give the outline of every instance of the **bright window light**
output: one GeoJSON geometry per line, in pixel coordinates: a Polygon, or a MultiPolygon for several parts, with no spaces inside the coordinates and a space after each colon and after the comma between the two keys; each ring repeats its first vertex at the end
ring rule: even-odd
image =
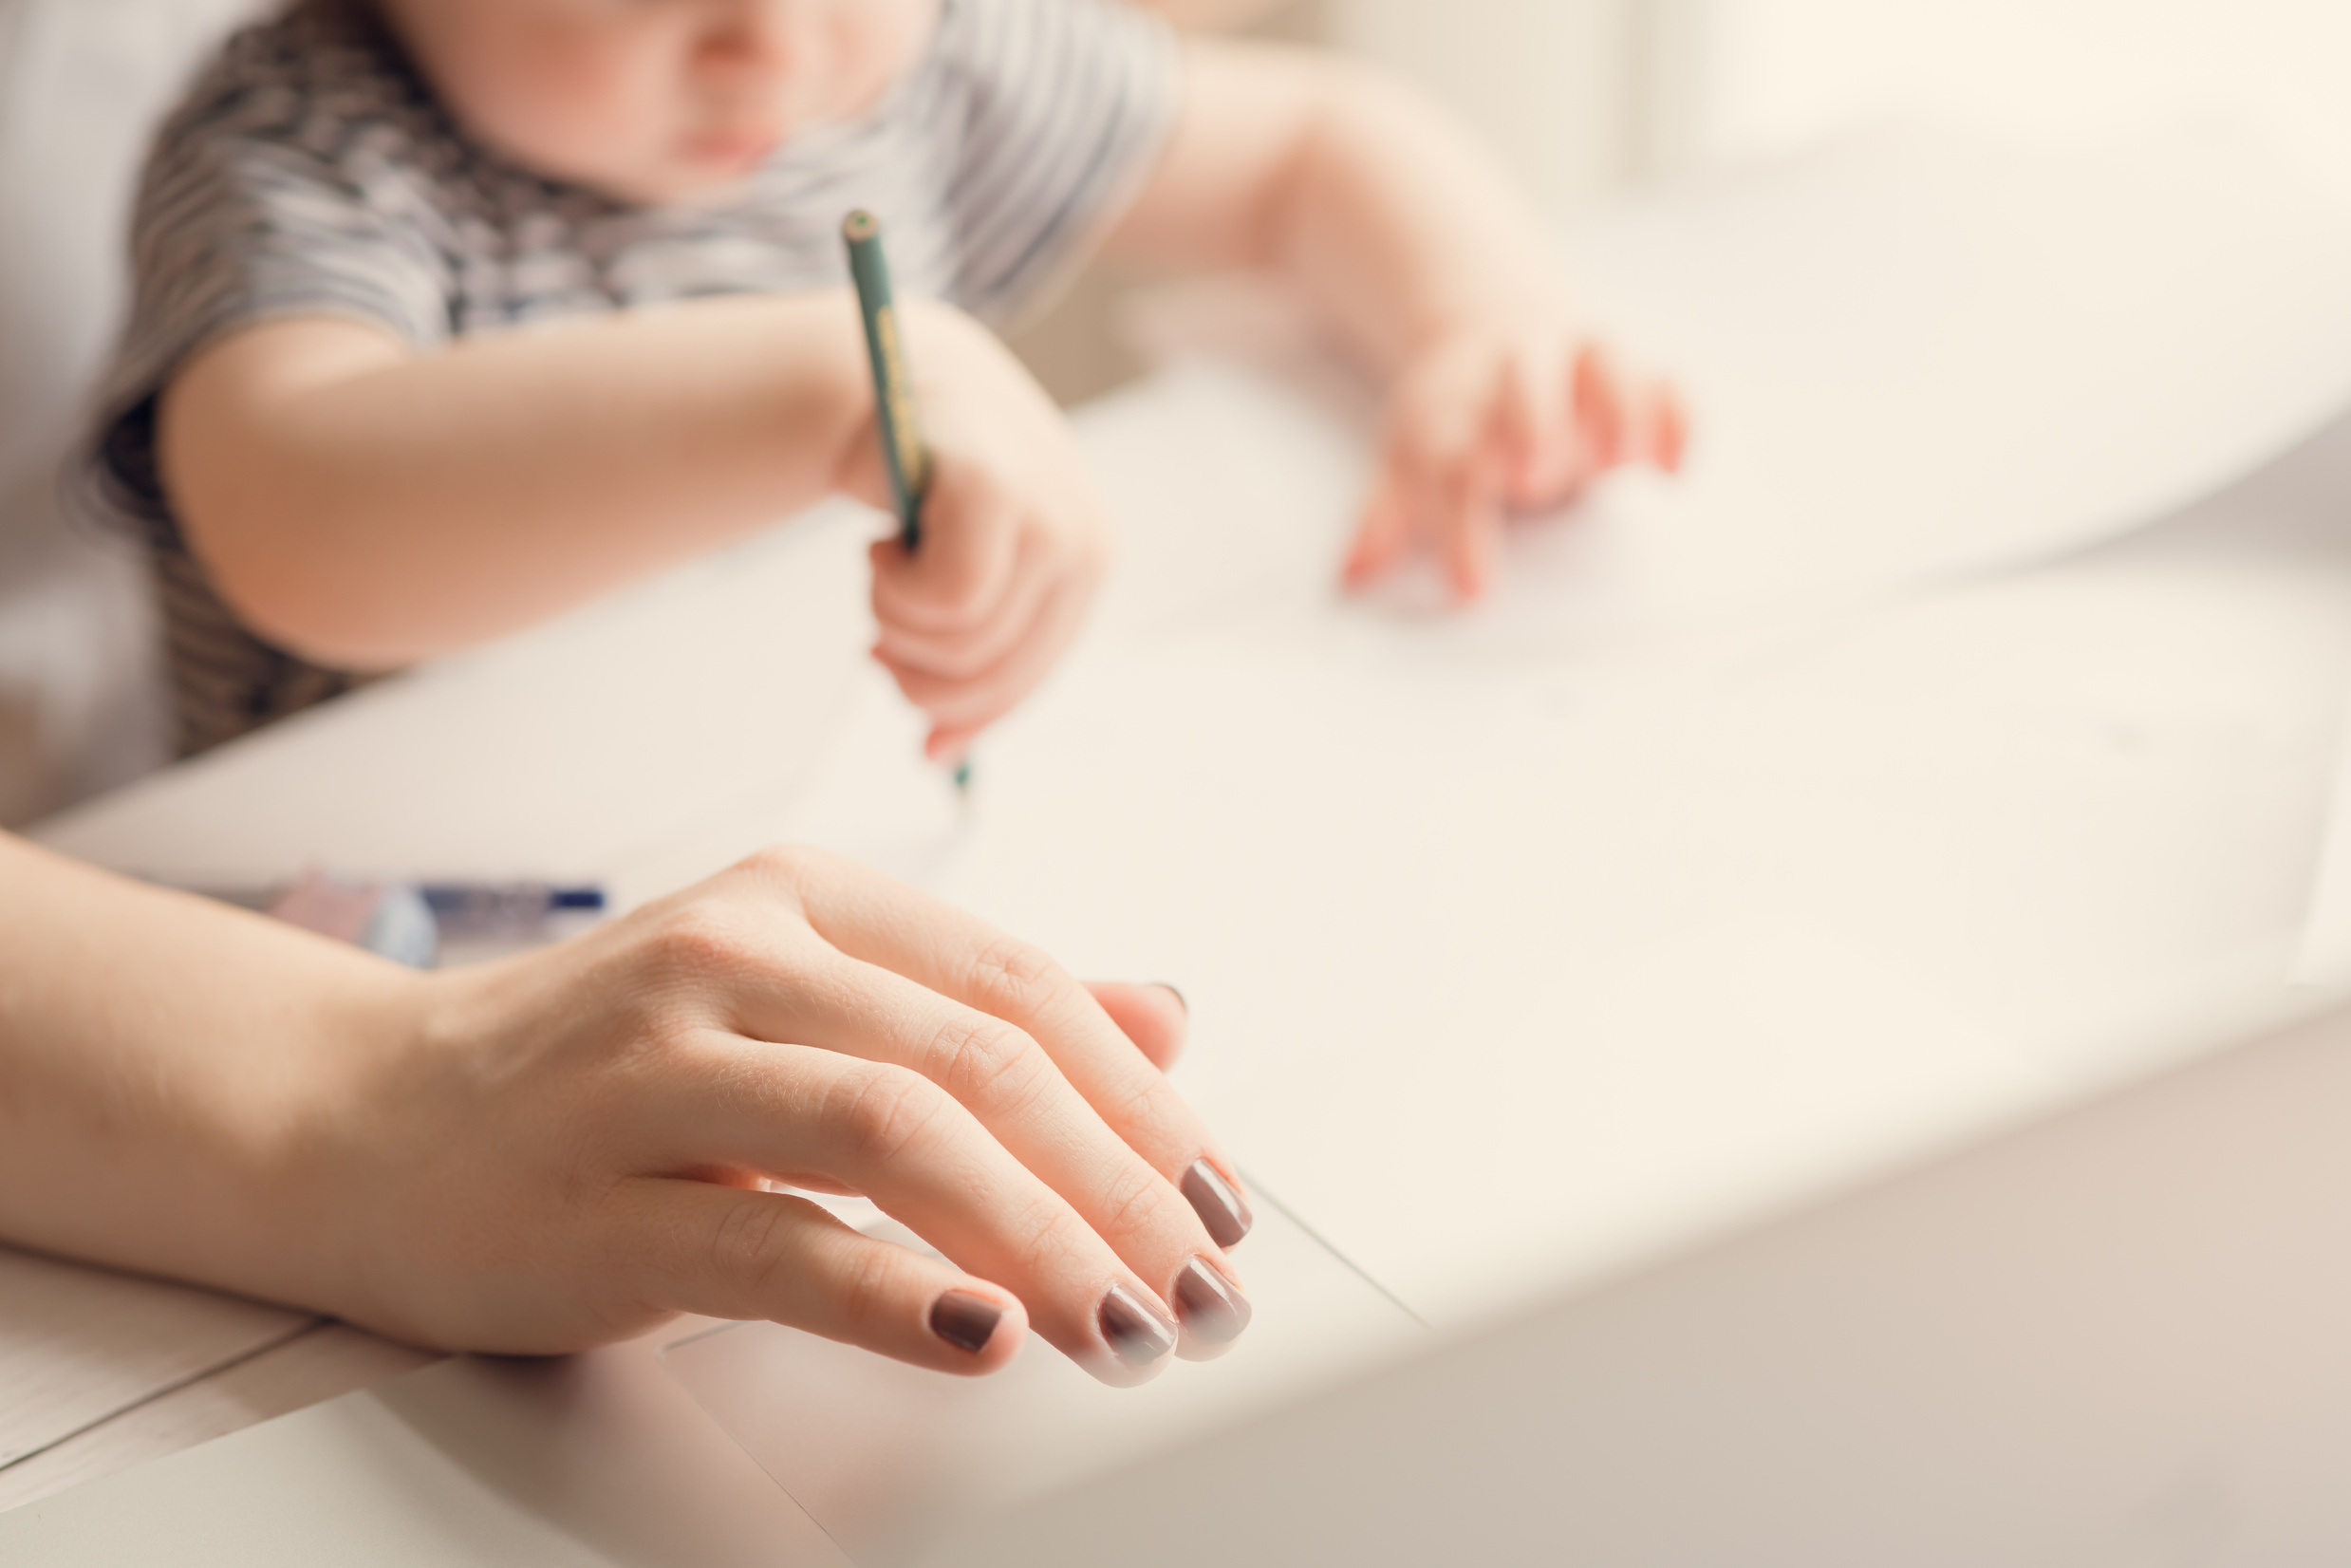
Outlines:
{"type": "Polygon", "coordinates": [[[1738,162],[1775,155],[1856,125],[1894,118],[1930,117],[2034,137],[2101,140],[2184,122],[2234,123],[2351,189],[2351,5],[2340,0],[1703,0],[1701,89],[1695,94],[1696,149],[1706,162],[1738,162]]]}

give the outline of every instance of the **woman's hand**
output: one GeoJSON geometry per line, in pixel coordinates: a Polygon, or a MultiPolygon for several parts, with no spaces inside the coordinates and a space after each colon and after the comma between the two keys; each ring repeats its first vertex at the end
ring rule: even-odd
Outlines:
{"type": "Polygon", "coordinates": [[[288,1171],[315,1232],[284,1240],[315,1254],[313,1304],[398,1336],[436,1345],[524,1353],[581,1348],[633,1334],[676,1312],[773,1319],[941,1371],[983,1373],[1008,1362],[1030,1326],[1105,1382],[1132,1383],[1155,1373],[1168,1353],[1214,1355],[1245,1327],[1250,1311],[1223,1252],[1250,1223],[1232,1167],[1158,1072],[1182,1042],[1182,1001],[1162,987],[1081,987],[1043,954],[953,908],[833,856],[778,849],[562,948],[423,980],[422,1024],[335,1065],[288,1171]],[[767,1190],[766,1182],[869,1197],[945,1255],[942,1260],[851,1231],[807,1199],[767,1190]]]}
{"type": "MultiPolygon", "coordinates": [[[[968,318],[943,306],[912,304],[903,308],[923,432],[933,461],[919,550],[908,553],[894,537],[873,545],[873,607],[882,631],[874,655],[934,724],[925,748],[936,760],[958,759],[980,731],[1006,714],[1040,681],[1075,635],[1106,569],[1110,552],[1105,512],[1063,414],[1002,344],[968,318]]],[[[879,506],[887,500],[877,437],[858,441],[844,488],[879,506]]]]}
{"type": "Polygon", "coordinates": [[[1438,551],[1457,597],[1466,603],[1485,592],[1507,515],[1562,506],[1603,471],[1636,462],[1677,471],[1686,442],[1686,420],[1672,387],[1628,374],[1560,308],[1541,307],[1443,330],[1405,364],[1390,391],[1377,475],[1345,571],[1350,584],[1368,584],[1417,547],[1438,551]]]}

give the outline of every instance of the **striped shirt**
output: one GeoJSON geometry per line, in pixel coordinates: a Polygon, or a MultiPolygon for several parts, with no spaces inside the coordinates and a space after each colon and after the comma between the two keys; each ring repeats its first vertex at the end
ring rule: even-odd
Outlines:
{"type": "Polygon", "coordinates": [[[362,676],[311,663],[241,625],[185,543],[162,486],[155,442],[158,395],[196,351],[225,334],[271,318],[327,315],[371,323],[425,352],[469,335],[692,298],[828,288],[847,282],[838,221],[852,207],[871,208],[888,225],[897,286],[1002,321],[1071,270],[1143,177],[1173,123],[1181,87],[1175,43],[1163,25],[1110,0],[942,0],[939,24],[920,60],[861,119],[798,135],[721,202],[638,207],[528,173],[467,139],[387,33],[353,0],[311,0],[233,38],[160,132],[137,197],[132,234],[135,287],[131,320],[103,393],[85,487],[97,511],[150,543],[164,613],[181,753],[196,752],[350,688],[362,676]]]}

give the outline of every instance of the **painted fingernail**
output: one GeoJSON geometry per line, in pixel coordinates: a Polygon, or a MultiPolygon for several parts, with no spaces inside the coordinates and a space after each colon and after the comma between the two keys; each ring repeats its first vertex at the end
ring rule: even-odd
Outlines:
{"type": "Polygon", "coordinates": [[[1166,982],[1155,982],[1158,988],[1166,991],[1177,1000],[1180,1009],[1188,1019],[1189,1011],[1187,999],[1183,992],[1175,985],[1166,982]]]}
{"type": "Polygon", "coordinates": [[[1177,1330],[1155,1309],[1148,1306],[1122,1285],[1113,1285],[1104,1297],[1098,1311],[1098,1325],[1106,1342],[1119,1361],[1130,1368],[1142,1368],[1166,1354],[1177,1343],[1177,1330]]]}
{"type": "Polygon", "coordinates": [[[1171,1294],[1179,1319],[1202,1343],[1224,1344],[1238,1337],[1250,1323],[1253,1309],[1245,1297],[1203,1258],[1195,1256],[1179,1271],[1171,1294]]]}
{"type": "Polygon", "coordinates": [[[934,1305],[929,1319],[932,1331],[942,1340],[975,1356],[983,1351],[1003,1316],[999,1305],[970,1293],[951,1291],[944,1293],[934,1305]]]}
{"type": "Polygon", "coordinates": [[[1244,1200],[1204,1158],[1194,1162],[1185,1172],[1179,1187],[1219,1247],[1231,1248],[1246,1236],[1253,1225],[1253,1214],[1244,1200]]]}

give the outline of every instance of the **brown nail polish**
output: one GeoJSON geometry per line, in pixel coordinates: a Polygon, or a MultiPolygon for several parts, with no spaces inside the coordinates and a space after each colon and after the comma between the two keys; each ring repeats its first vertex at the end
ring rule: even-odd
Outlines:
{"type": "Polygon", "coordinates": [[[1246,1297],[1203,1257],[1193,1257],[1177,1275],[1171,1294],[1176,1312],[1183,1325],[1203,1344],[1222,1345],[1238,1337],[1249,1324],[1253,1311],[1246,1297]]]}
{"type": "Polygon", "coordinates": [[[1234,1246],[1249,1233],[1254,1218],[1245,1201],[1205,1159],[1196,1160],[1185,1172],[1179,1186],[1216,1243],[1224,1249],[1234,1246]]]}
{"type": "Polygon", "coordinates": [[[942,1294],[932,1308],[929,1319],[931,1329],[941,1339],[975,1356],[983,1351],[1002,1317],[1002,1309],[994,1302],[967,1292],[950,1291],[942,1294]]]}
{"type": "Polygon", "coordinates": [[[1166,1354],[1177,1344],[1177,1328],[1122,1285],[1113,1285],[1105,1296],[1098,1310],[1098,1328],[1116,1358],[1129,1368],[1142,1368],[1166,1354]]]}

